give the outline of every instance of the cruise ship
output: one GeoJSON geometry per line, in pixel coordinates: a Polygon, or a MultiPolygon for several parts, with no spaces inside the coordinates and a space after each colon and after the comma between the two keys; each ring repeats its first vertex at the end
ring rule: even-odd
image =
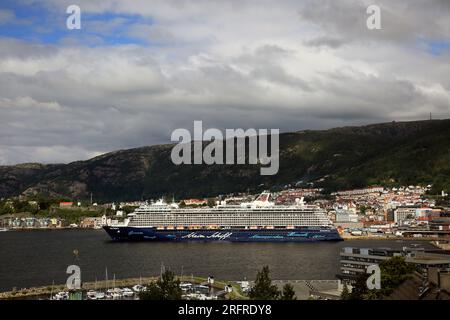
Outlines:
{"type": "Polygon", "coordinates": [[[238,205],[230,205],[223,202],[212,208],[180,208],[176,203],[168,204],[161,200],[155,203],[143,205],[128,215],[124,221],[117,224],[108,224],[103,227],[113,240],[124,241],[136,240],[141,241],[147,240],[152,241],[220,241],[243,242],[292,242],[337,241],[342,239],[336,229],[328,218],[325,210],[317,206],[304,204],[303,198],[297,199],[294,205],[276,205],[270,201],[270,193],[264,191],[255,201],[238,205]]]}

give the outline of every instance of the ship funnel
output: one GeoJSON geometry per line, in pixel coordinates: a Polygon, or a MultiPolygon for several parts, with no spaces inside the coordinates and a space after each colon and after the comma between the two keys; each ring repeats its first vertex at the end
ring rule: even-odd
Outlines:
{"type": "Polygon", "coordinates": [[[262,202],[268,202],[271,194],[270,193],[265,191],[266,192],[263,192],[259,195],[255,201],[262,202]]]}
{"type": "Polygon", "coordinates": [[[266,191],[265,191],[258,196],[256,200],[252,202],[252,206],[255,207],[266,207],[271,206],[275,203],[269,201],[271,193],[266,191]]]}

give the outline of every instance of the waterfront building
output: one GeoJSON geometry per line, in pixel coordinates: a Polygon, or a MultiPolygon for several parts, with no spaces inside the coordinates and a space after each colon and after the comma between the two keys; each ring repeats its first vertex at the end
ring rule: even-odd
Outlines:
{"type": "Polygon", "coordinates": [[[388,296],[384,298],[387,300],[450,300],[450,274],[447,272],[443,272],[435,268],[430,268],[427,276],[418,272],[414,272],[411,277],[407,279],[388,296]]]}
{"type": "Polygon", "coordinates": [[[103,220],[102,217],[89,217],[85,218],[81,221],[80,226],[82,228],[101,228],[103,224],[102,223],[103,220]]]}
{"type": "Polygon", "coordinates": [[[416,214],[416,207],[400,207],[395,210],[394,211],[394,222],[398,224],[399,225],[401,225],[405,222],[403,221],[414,219],[416,214]]]}
{"type": "Polygon", "coordinates": [[[73,202],[60,202],[59,205],[60,208],[71,208],[73,206],[73,202]]]}
{"type": "Polygon", "coordinates": [[[333,206],[333,207],[335,214],[335,220],[337,223],[346,222],[357,222],[359,221],[359,217],[357,213],[356,203],[352,202],[343,202],[345,203],[336,202],[333,206]]]}
{"type": "Polygon", "coordinates": [[[343,211],[336,211],[335,216],[335,220],[337,223],[348,222],[358,222],[359,216],[356,214],[350,213],[352,212],[345,211],[341,210],[343,211]]]}
{"type": "Polygon", "coordinates": [[[30,229],[39,228],[58,228],[62,227],[63,222],[61,219],[53,218],[46,218],[24,217],[10,217],[3,220],[2,224],[12,229],[22,229],[26,228],[30,229]]]}
{"type": "Polygon", "coordinates": [[[371,187],[361,189],[357,189],[341,191],[331,194],[334,195],[345,196],[354,195],[362,195],[374,193],[383,193],[384,189],[383,187],[375,186],[371,187]]]}
{"type": "Polygon", "coordinates": [[[275,203],[280,204],[295,203],[295,199],[305,197],[309,197],[311,198],[316,197],[320,195],[322,191],[322,189],[318,188],[298,188],[294,189],[290,189],[284,190],[278,193],[275,197],[275,203]]]}
{"type": "Polygon", "coordinates": [[[437,268],[440,270],[450,270],[450,255],[426,252],[423,248],[415,248],[405,247],[401,249],[381,248],[360,248],[346,247],[341,249],[340,256],[340,271],[339,278],[350,283],[354,282],[358,275],[366,272],[368,266],[375,264],[377,265],[384,261],[397,256],[404,257],[406,262],[416,265],[417,269],[427,275],[429,268],[437,268]]]}
{"type": "Polygon", "coordinates": [[[394,211],[395,210],[390,210],[392,209],[388,210],[387,209],[386,216],[386,221],[389,222],[395,222],[394,211]]]}
{"type": "Polygon", "coordinates": [[[398,225],[402,225],[405,221],[410,220],[414,220],[426,222],[436,219],[440,218],[441,212],[442,214],[442,209],[438,208],[425,207],[409,206],[404,207],[400,207],[394,210],[394,220],[398,225]]]}
{"type": "Polygon", "coordinates": [[[360,222],[335,222],[334,225],[339,228],[342,229],[343,229],[354,230],[352,229],[360,230],[364,228],[364,223],[360,222]]]}

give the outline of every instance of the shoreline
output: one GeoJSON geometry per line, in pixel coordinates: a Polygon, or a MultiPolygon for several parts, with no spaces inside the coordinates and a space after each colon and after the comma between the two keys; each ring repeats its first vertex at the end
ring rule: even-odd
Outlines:
{"type": "Polygon", "coordinates": [[[345,241],[356,240],[389,240],[396,241],[400,240],[409,241],[425,241],[429,242],[441,240],[443,240],[435,237],[411,238],[413,237],[390,237],[382,236],[384,237],[378,236],[374,237],[368,236],[351,236],[349,237],[343,237],[341,238],[345,241]]]}
{"type": "MultiPolygon", "coordinates": [[[[54,294],[60,291],[66,291],[68,290],[65,284],[59,284],[57,285],[49,285],[36,287],[24,288],[16,290],[0,292],[0,300],[10,300],[28,298],[43,296],[54,294]]],[[[159,277],[155,276],[153,277],[132,278],[107,280],[83,282],[79,291],[84,292],[90,290],[104,290],[113,287],[113,280],[116,287],[131,287],[138,284],[146,285],[147,284],[156,281],[159,277]]],[[[212,287],[218,290],[224,290],[225,286],[229,284],[233,285],[233,290],[229,298],[241,299],[246,298],[241,295],[239,288],[235,281],[227,281],[219,280],[214,282],[212,287]]],[[[184,276],[182,277],[176,277],[182,282],[190,282],[196,284],[206,284],[208,278],[188,276],[184,276]]]]}

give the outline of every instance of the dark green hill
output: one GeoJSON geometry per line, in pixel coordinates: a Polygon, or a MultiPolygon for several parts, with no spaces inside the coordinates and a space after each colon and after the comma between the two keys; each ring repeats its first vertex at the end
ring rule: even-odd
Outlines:
{"type": "Polygon", "coordinates": [[[60,195],[75,198],[89,198],[92,191],[96,200],[117,200],[138,199],[170,194],[177,196],[206,196],[241,191],[271,188],[301,181],[305,184],[311,182],[328,190],[358,187],[377,184],[386,185],[433,184],[435,192],[450,189],[450,120],[434,120],[432,121],[396,122],[355,127],[346,127],[320,131],[306,131],[280,134],[280,170],[276,176],[261,176],[259,167],[254,165],[186,165],[176,166],[171,163],[170,157],[171,145],[163,145],[124,150],[110,153],[85,161],[81,161],[63,165],[43,165],[35,164],[0,167],[0,197],[22,194],[42,193],[48,195],[60,195]]]}

